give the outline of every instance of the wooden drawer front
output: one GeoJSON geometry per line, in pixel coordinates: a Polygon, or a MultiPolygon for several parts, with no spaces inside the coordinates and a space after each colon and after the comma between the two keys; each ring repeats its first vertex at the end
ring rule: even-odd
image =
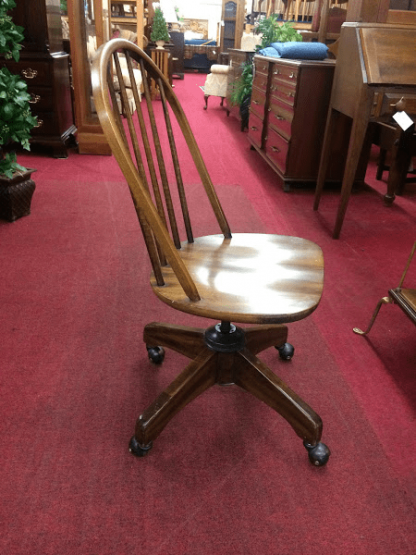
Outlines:
{"type": "Polygon", "coordinates": [[[265,92],[253,87],[250,106],[252,111],[256,112],[259,117],[264,118],[264,108],[266,97],[265,92]]]}
{"type": "Polygon", "coordinates": [[[250,109],[249,123],[248,134],[253,143],[255,143],[258,147],[262,147],[262,139],[263,121],[250,109]]]}
{"type": "Polygon", "coordinates": [[[19,74],[26,82],[30,86],[46,86],[50,84],[51,80],[51,73],[50,71],[51,67],[48,63],[32,61],[22,61],[15,63],[7,63],[8,69],[13,73],[19,74]]]}
{"type": "Polygon", "coordinates": [[[28,87],[28,91],[31,96],[31,100],[29,102],[31,110],[34,115],[39,113],[48,111],[52,111],[53,107],[53,101],[52,88],[32,87],[28,87]]]}
{"type": "Polygon", "coordinates": [[[255,61],[255,74],[257,74],[259,72],[267,75],[268,73],[269,66],[269,62],[265,60],[257,59],[255,61]]]}
{"type": "Polygon", "coordinates": [[[36,127],[32,129],[31,133],[34,137],[37,136],[52,135],[56,134],[57,126],[57,121],[56,117],[53,112],[44,112],[46,113],[33,114],[38,116],[38,123],[36,127]]]}
{"type": "Polygon", "coordinates": [[[387,92],[383,95],[378,93],[375,95],[373,108],[375,108],[375,116],[392,115],[397,111],[396,105],[403,97],[404,103],[404,111],[409,114],[416,115],[416,87],[413,93],[387,92]]]}
{"type": "Polygon", "coordinates": [[[292,129],[291,131],[293,116],[293,112],[290,106],[286,105],[280,101],[275,100],[273,97],[270,104],[269,111],[268,124],[273,126],[282,135],[288,139],[291,137],[292,129]]]}
{"type": "Polygon", "coordinates": [[[266,142],[265,146],[265,150],[266,154],[269,158],[279,169],[283,174],[286,172],[286,162],[288,153],[289,145],[287,141],[276,132],[269,128],[266,142]]]}
{"type": "Polygon", "coordinates": [[[256,73],[256,74],[253,81],[253,86],[265,92],[264,93],[265,95],[267,88],[268,75],[261,73],[256,73]]]}
{"type": "Polygon", "coordinates": [[[286,83],[296,84],[298,76],[298,68],[294,66],[290,66],[274,64],[272,68],[272,86],[279,85],[282,81],[286,83]]]}
{"type": "Polygon", "coordinates": [[[296,93],[296,89],[295,87],[280,83],[276,83],[274,80],[270,88],[271,94],[275,97],[282,100],[291,106],[293,106],[295,102],[296,93]]]}

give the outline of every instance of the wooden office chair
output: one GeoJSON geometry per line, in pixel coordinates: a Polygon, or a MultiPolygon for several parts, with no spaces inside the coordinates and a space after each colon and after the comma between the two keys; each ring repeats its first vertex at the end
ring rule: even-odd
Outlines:
{"type": "Polygon", "coordinates": [[[388,296],[381,298],[377,305],[367,329],[364,331],[357,327],[353,328],[354,333],[361,335],[367,335],[370,331],[378,314],[380,309],[383,304],[395,304],[400,307],[405,314],[416,324],[416,288],[404,288],[403,285],[406,275],[414,255],[416,248],[416,242],[415,242],[408,260],[403,274],[398,287],[394,289],[390,289],[388,292],[388,296]]]}
{"type": "MultiPolygon", "coordinates": [[[[135,434],[130,443],[130,452],[143,457],[151,447],[152,443],[174,416],[191,401],[215,384],[236,384],[270,406],[287,420],[307,448],[310,461],[317,466],[324,465],[330,456],[329,449],[321,442],[322,424],[320,417],[255,355],[269,347],[277,345],[282,359],[291,358],[294,348],[286,342],[288,329],[284,324],[305,318],[314,311],[320,300],[323,284],[323,258],[321,249],[310,241],[294,237],[245,233],[233,236],[184,113],[168,81],[148,56],[136,46],[118,38],[103,45],[94,60],[92,78],[95,106],[108,141],[129,185],[153,269],[150,279],[151,287],[160,300],[176,310],[220,321],[206,329],[152,322],[144,327],[144,339],[151,361],[162,362],[164,355],[163,347],[168,347],[192,359],[183,371],[137,420],[135,434]],[[219,234],[195,238],[192,229],[179,161],[184,147],[178,148],[177,132],[182,132],[219,225],[219,234]],[[122,79],[118,57],[125,54],[131,72],[132,60],[137,61],[142,71],[145,101],[140,102],[136,91],[136,109],[135,122],[126,101],[126,118],[124,125],[116,106],[112,75],[114,70],[122,84],[122,79]],[[148,80],[156,80],[161,100],[152,103],[148,80]],[[170,189],[167,166],[168,160],[173,164],[176,186],[170,189]],[[177,222],[174,205],[180,206],[184,224],[177,222]],[[237,327],[232,322],[258,325],[254,327],[237,327]],[[181,242],[179,235],[181,225],[187,240],[181,242]],[[158,183],[156,165],[159,169],[161,188],[158,183]],[[179,198],[175,204],[174,189],[179,198]]],[[[125,87],[121,84],[121,94],[126,100],[125,87]]]]}

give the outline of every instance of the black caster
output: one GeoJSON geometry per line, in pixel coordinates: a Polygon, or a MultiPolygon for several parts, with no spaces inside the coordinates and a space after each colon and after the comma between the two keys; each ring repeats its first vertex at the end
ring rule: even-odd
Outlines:
{"type": "Polygon", "coordinates": [[[308,452],[309,459],[311,463],[315,466],[323,466],[327,463],[331,453],[328,447],[323,443],[318,443],[315,445],[308,444],[305,440],[304,445],[308,452]]]}
{"type": "Polygon", "coordinates": [[[151,441],[148,445],[144,446],[140,445],[135,438],[135,436],[133,436],[130,441],[129,445],[129,449],[130,453],[131,453],[137,457],[145,457],[152,447],[151,441]]]}
{"type": "Polygon", "coordinates": [[[148,354],[148,356],[151,361],[156,364],[161,364],[163,361],[165,356],[165,352],[163,348],[158,346],[146,346],[148,354]]]}
{"type": "Polygon", "coordinates": [[[280,358],[283,360],[291,360],[293,357],[295,348],[290,343],[286,343],[279,347],[276,346],[277,351],[278,350],[280,358]]]}

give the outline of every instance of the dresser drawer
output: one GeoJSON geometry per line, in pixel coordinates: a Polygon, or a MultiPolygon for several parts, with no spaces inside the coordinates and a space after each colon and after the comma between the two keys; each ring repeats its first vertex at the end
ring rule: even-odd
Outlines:
{"type": "Polygon", "coordinates": [[[253,83],[253,87],[254,86],[259,89],[264,91],[264,94],[266,94],[268,78],[269,77],[265,74],[261,73],[256,73],[254,77],[253,83]]]}
{"type": "Polygon", "coordinates": [[[269,64],[270,63],[266,60],[256,59],[255,62],[255,73],[257,74],[258,72],[262,73],[266,75],[268,74],[269,64]]]}
{"type": "Polygon", "coordinates": [[[293,106],[295,102],[296,92],[296,88],[293,86],[274,81],[270,88],[271,96],[282,100],[291,106],[293,106]]]}
{"type": "Polygon", "coordinates": [[[282,135],[288,139],[291,137],[291,131],[293,116],[293,111],[290,106],[285,104],[279,100],[272,98],[269,107],[268,124],[273,126],[282,135]]]}
{"type": "Polygon", "coordinates": [[[296,66],[273,64],[272,71],[272,86],[279,85],[282,81],[286,83],[296,84],[298,76],[298,69],[296,66]]]}
{"type": "Polygon", "coordinates": [[[32,98],[29,102],[31,110],[34,115],[39,113],[48,111],[52,111],[53,107],[53,99],[52,88],[38,87],[34,87],[28,87],[28,92],[32,98]]]}
{"type": "Polygon", "coordinates": [[[289,147],[289,144],[286,140],[273,130],[270,127],[268,130],[267,139],[265,142],[265,151],[267,156],[279,169],[284,175],[286,171],[286,164],[289,147]]]}
{"type": "Polygon", "coordinates": [[[29,86],[48,86],[51,82],[51,68],[50,64],[44,62],[30,61],[7,63],[8,69],[13,73],[19,74],[26,82],[29,86]]]}
{"type": "Polygon", "coordinates": [[[257,113],[257,115],[263,119],[264,117],[264,108],[266,97],[265,91],[260,90],[253,86],[250,105],[251,110],[257,113]]]}
{"type": "Polygon", "coordinates": [[[250,107],[249,125],[248,134],[251,140],[256,146],[261,147],[262,145],[262,140],[263,120],[258,117],[254,111],[250,107]]]}
{"type": "Polygon", "coordinates": [[[372,112],[371,116],[379,117],[387,115],[393,115],[397,110],[396,105],[402,98],[404,102],[404,111],[409,114],[414,115],[416,114],[416,86],[413,93],[397,91],[385,92],[375,92],[372,112]]]}
{"type": "Polygon", "coordinates": [[[34,137],[39,136],[51,135],[56,134],[58,125],[57,124],[57,120],[53,112],[46,112],[37,114],[33,113],[33,115],[37,115],[38,119],[37,126],[32,129],[31,133],[34,137]]]}

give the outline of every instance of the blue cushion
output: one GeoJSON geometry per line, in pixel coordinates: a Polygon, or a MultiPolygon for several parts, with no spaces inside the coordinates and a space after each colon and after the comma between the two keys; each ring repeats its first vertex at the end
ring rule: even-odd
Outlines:
{"type": "Polygon", "coordinates": [[[271,47],[277,51],[279,57],[294,59],[317,60],[322,60],[327,58],[328,47],[324,43],[316,42],[288,42],[280,43],[271,43],[271,47]]]}
{"type": "Polygon", "coordinates": [[[258,54],[266,56],[276,57],[280,57],[280,55],[277,51],[276,49],[271,46],[269,46],[258,51],[258,54]]]}

